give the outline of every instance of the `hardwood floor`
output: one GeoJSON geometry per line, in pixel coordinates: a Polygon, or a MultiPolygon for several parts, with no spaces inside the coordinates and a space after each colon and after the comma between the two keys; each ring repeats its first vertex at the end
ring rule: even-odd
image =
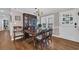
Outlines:
{"type": "Polygon", "coordinates": [[[30,44],[25,41],[26,40],[20,39],[18,40],[17,40],[14,42],[13,42],[15,46],[16,50],[33,50],[33,43],[30,43],[30,44]]]}
{"type": "Polygon", "coordinates": [[[4,49],[8,50],[12,50],[16,48],[15,47],[12,41],[11,42],[10,32],[8,31],[0,31],[0,50],[6,50],[4,49]]]}
{"type": "Polygon", "coordinates": [[[79,50],[79,42],[76,42],[65,39],[56,37],[53,37],[54,47],[54,49],[59,50],[79,50]]]}
{"type": "MultiPolygon", "coordinates": [[[[79,50],[79,43],[77,42],[75,42],[64,39],[56,37],[53,37],[52,40],[53,40],[52,43],[50,43],[51,48],[48,50],[79,50]]],[[[18,40],[14,43],[16,47],[16,49],[23,50],[33,50],[33,43],[30,43],[30,44],[23,40],[24,41],[20,40],[18,40]]],[[[44,49],[47,50],[49,49],[44,49]]]]}
{"type": "MultiPolygon", "coordinates": [[[[10,39],[11,39],[9,35],[11,35],[7,32],[3,31],[4,32],[0,32],[0,49],[3,50],[33,50],[34,48],[33,47],[33,43],[31,42],[29,43],[28,44],[26,40],[22,39],[17,40],[14,42],[11,41],[10,39]],[[7,35],[7,33],[8,33],[8,34],[7,35]]],[[[56,37],[52,37],[52,43],[50,43],[49,47],[50,45],[50,49],[43,49],[46,50],[79,50],[79,42],[75,42],[64,39],[56,37]]]]}

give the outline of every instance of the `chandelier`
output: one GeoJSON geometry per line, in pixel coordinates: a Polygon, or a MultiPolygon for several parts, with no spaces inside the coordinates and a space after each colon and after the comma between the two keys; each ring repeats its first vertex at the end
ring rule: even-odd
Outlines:
{"type": "Polygon", "coordinates": [[[37,17],[37,19],[39,22],[40,25],[41,23],[41,17],[43,13],[39,8],[35,8],[35,13],[37,17]]]}

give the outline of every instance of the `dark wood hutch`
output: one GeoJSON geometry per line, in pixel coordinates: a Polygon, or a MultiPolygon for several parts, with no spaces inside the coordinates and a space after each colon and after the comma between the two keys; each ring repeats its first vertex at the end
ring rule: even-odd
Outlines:
{"type": "Polygon", "coordinates": [[[34,15],[23,13],[23,29],[25,37],[26,38],[28,38],[29,35],[25,32],[25,30],[29,30],[30,28],[30,31],[36,31],[37,23],[37,17],[34,15]]]}

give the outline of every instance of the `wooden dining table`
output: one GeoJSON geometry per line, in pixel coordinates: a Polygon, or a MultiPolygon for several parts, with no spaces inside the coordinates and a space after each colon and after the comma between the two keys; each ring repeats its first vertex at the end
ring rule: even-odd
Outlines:
{"type": "MultiPolygon", "coordinates": [[[[48,41],[50,36],[51,38],[52,34],[52,29],[47,29],[49,30],[42,30],[42,31],[38,33],[36,31],[28,30],[23,31],[27,33],[30,35],[31,35],[31,37],[33,41],[34,50],[36,47],[36,40],[37,36],[43,35],[42,36],[41,41],[45,40],[45,42],[48,38],[48,41]]],[[[52,43],[52,38],[51,41],[52,43]]],[[[43,44],[44,44],[44,43],[43,42],[43,44]]],[[[46,44],[47,44],[47,43],[46,42],[46,44]]]]}
{"type": "Polygon", "coordinates": [[[24,32],[29,33],[27,34],[31,35],[32,41],[33,39],[33,45],[35,50],[35,42],[36,32],[31,30],[24,30],[24,32]]]}

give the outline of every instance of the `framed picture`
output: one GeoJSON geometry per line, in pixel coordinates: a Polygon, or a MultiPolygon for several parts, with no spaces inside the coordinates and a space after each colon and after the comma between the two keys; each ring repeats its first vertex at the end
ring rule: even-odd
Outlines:
{"type": "Polygon", "coordinates": [[[15,16],[15,20],[18,21],[22,20],[21,19],[21,16],[15,16]]]}
{"type": "Polygon", "coordinates": [[[64,13],[63,17],[62,24],[73,24],[73,16],[71,15],[65,15],[64,13]]]}

